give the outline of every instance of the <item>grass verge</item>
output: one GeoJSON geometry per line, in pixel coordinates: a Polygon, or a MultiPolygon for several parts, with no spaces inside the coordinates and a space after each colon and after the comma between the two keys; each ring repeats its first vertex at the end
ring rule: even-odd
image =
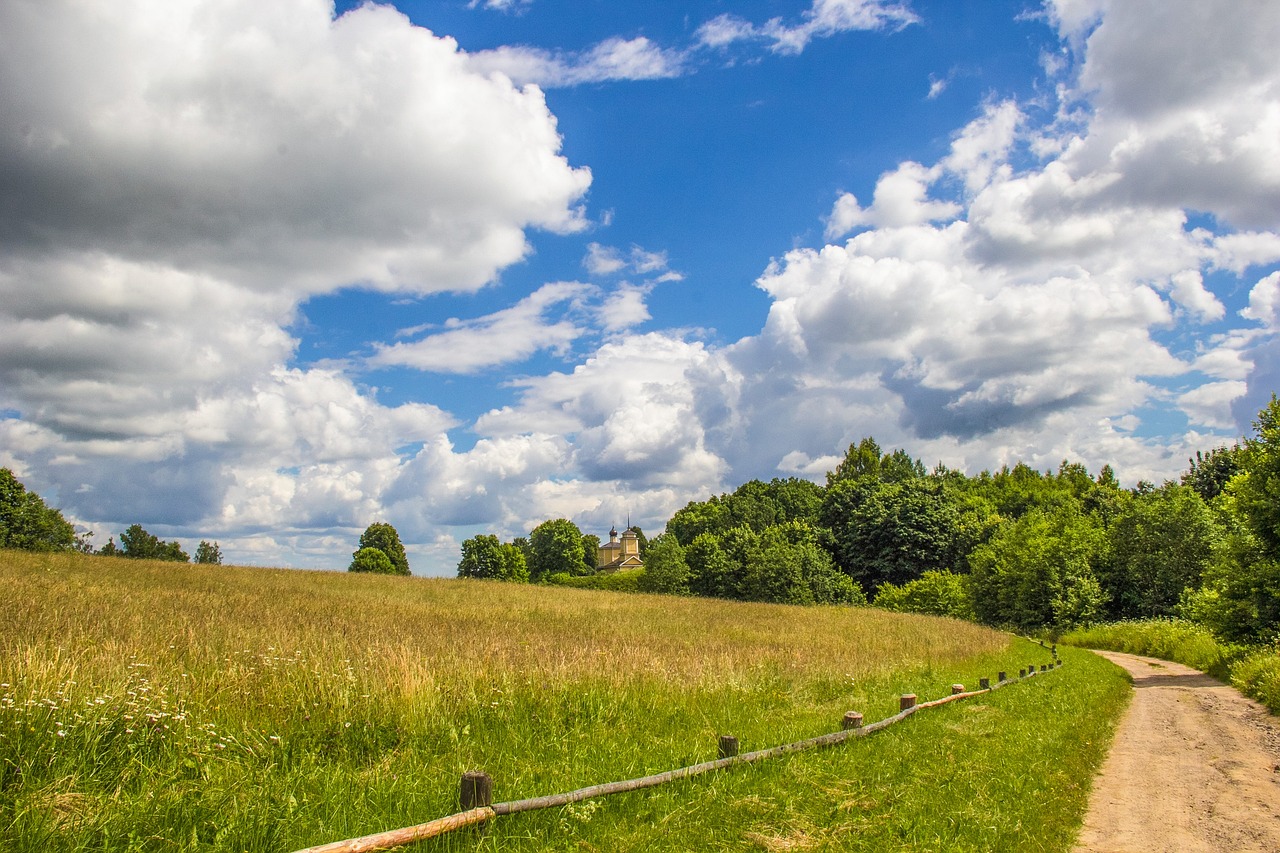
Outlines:
{"type": "MultiPolygon", "coordinates": [[[[745,751],[835,730],[845,710],[861,710],[869,722],[894,713],[898,693],[945,696],[950,685],[1043,661],[1043,650],[964,622],[849,608],[799,608],[471,582],[133,562],[124,559],[0,553],[0,726],[0,848],[14,851],[286,850],[428,820],[454,811],[460,773],[481,768],[493,775],[498,799],[520,799],[669,769],[713,757],[718,734],[738,735],[745,751]]],[[[918,715],[892,730],[840,747],[564,809],[507,818],[421,850],[1068,849],[1083,814],[1086,790],[1128,689],[1117,673],[1085,653],[1067,649],[1067,667],[985,697],[918,715]]]]}
{"type": "Polygon", "coordinates": [[[1059,642],[1076,646],[1117,651],[1175,661],[1202,671],[1234,686],[1243,693],[1263,703],[1272,713],[1280,714],[1280,646],[1253,646],[1221,642],[1208,629],[1196,624],[1176,619],[1157,619],[1102,624],[1071,632],[1063,636],[1059,642]]]}

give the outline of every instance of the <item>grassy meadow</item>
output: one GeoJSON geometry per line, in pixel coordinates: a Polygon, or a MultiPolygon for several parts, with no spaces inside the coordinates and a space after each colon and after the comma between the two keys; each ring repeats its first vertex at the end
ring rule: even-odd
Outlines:
{"type": "MultiPolygon", "coordinates": [[[[0,551],[0,837],[0,849],[19,851],[285,851],[432,819],[456,811],[458,777],[479,768],[495,778],[495,800],[514,800],[667,770],[713,758],[718,734],[736,734],[746,751],[835,731],[845,710],[861,710],[868,722],[896,713],[898,693],[945,696],[951,685],[1049,660],[1040,647],[969,623],[851,608],[803,608],[481,582],[141,562],[112,558],[0,551]]],[[[1068,666],[991,694],[923,713],[887,731],[836,747],[560,809],[499,818],[486,828],[419,844],[415,850],[1068,850],[1083,813],[1088,786],[1129,690],[1116,668],[1079,649],[1060,649],[1068,666]]]]}

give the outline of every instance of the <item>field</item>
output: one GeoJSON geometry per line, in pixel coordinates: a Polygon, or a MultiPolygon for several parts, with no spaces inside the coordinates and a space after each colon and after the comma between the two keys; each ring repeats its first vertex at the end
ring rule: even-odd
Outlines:
{"type": "MultiPolygon", "coordinates": [[[[1049,657],[1036,645],[963,622],[848,608],[801,608],[462,581],[138,562],[120,559],[0,552],[0,815],[0,850],[288,850],[432,819],[456,811],[458,778],[480,768],[494,776],[496,800],[514,800],[657,772],[714,758],[718,734],[734,734],[747,751],[837,730],[844,711],[859,710],[869,722],[893,714],[903,691],[928,699],[1049,657]]],[[[1129,689],[1115,668],[1078,649],[1060,649],[1068,666],[1027,682],[917,716],[885,732],[836,747],[575,806],[497,819],[485,828],[417,845],[417,850],[1068,850],[1082,816],[1089,783],[1129,689]]]]}

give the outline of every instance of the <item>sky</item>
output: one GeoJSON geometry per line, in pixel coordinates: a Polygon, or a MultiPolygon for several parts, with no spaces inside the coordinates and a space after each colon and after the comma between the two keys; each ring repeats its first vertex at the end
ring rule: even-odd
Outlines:
{"type": "Polygon", "coordinates": [[[822,478],[861,437],[973,474],[1007,464],[1112,466],[1124,485],[1177,478],[1191,455],[1240,438],[1280,381],[1280,5],[1267,0],[1209,3],[1192,0],[791,0],[660,2],[584,0],[408,0],[381,4],[318,0],[0,0],[0,462],[101,544],[134,522],[188,547],[217,540],[227,563],[344,569],[361,531],[375,520],[397,527],[417,575],[453,575],[463,539],[485,532],[510,540],[548,518],[567,517],[597,536],[629,519],[652,536],[679,507],[760,477],[822,478]]]}

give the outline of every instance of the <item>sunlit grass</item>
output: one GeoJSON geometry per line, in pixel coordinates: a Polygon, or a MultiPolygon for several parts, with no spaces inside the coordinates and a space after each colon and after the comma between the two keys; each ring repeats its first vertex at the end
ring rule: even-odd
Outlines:
{"type": "MultiPolygon", "coordinates": [[[[0,722],[0,848],[22,850],[285,850],[430,819],[454,811],[460,773],[481,768],[493,775],[498,799],[530,797],[670,769],[714,757],[718,734],[734,733],[748,750],[835,731],[845,710],[861,710],[868,721],[893,714],[899,692],[941,697],[953,681],[968,682],[1038,660],[1028,644],[968,623],[850,608],[799,608],[464,581],[132,562],[118,558],[0,552],[0,722]]],[[[537,850],[588,843],[599,849],[663,849],[742,849],[774,826],[776,802],[798,763],[682,783],[669,792],[621,798],[624,804],[582,804],[549,816],[510,818],[488,830],[439,843],[459,849],[537,850]],[[680,799],[724,799],[726,810],[672,836],[671,846],[654,845],[650,823],[672,824],[695,808],[680,799]],[[613,814],[603,836],[596,812],[613,814]]],[[[994,694],[989,704],[1020,720],[1012,694],[1048,689],[1046,679],[994,694]]],[[[810,816],[802,834],[836,843],[841,824],[810,816]]],[[[859,746],[816,761],[878,761],[875,749],[859,746]]],[[[883,792],[862,795],[893,812],[897,800],[883,792]]],[[[844,768],[825,785],[844,799],[844,768]]]]}
{"type": "Polygon", "coordinates": [[[1221,641],[1206,627],[1178,619],[1150,619],[1101,624],[1071,632],[1062,638],[1062,642],[1084,647],[1110,650],[1171,660],[1198,669],[1234,686],[1245,694],[1262,702],[1273,713],[1280,714],[1280,644],[1253,646],[1221,641]]]}

